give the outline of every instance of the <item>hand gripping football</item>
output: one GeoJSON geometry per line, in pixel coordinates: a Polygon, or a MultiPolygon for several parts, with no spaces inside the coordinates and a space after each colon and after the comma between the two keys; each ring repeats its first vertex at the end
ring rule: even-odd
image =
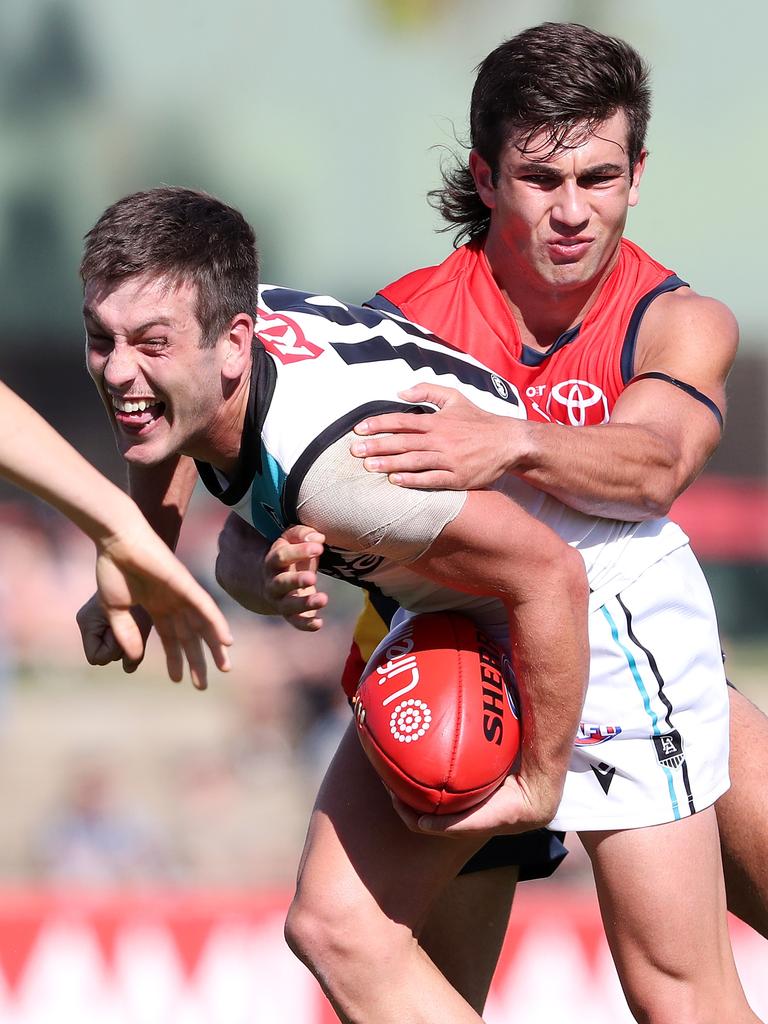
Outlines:
{"type": "Polygon", "coordinates": [[[512,669],[506,654],[467,616],[454,612],[421,614],[403,623],[380,644],[363,672],[354,701],[357,728],[365,752],[386,786],[411,808],[424,813],[451,813],[465,810],[492,793],[510,772],[517,756],[520,739],[519,721],[513,698],[514,684],[512,669]]]}

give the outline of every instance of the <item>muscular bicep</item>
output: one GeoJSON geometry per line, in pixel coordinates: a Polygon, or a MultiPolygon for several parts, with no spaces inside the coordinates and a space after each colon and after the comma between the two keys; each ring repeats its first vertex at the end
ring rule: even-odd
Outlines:
{"type": "Polygon", "coordinates": [[[385,474],[373,474],[366,471],[361,460],[354,458],[349,449],[356,435],[349,433],[322,452],[306,474],[299,490],[297,509],[301,522],[322,532],[330,546],[361,553],[380,555],[402,563],[411,562],[427,550],[446,525],[458,515],[467,499],[465,491],[421,491],[398,487],[390,483],[385,474]]]}
{"type": "Polygon", "coordinates": [[[643,324],[632,379],[618,400],[611,416],[611,423],[643,426],[656,435],[659,446],[668,448],[682,489],[696,476],[718,445],[721,435],[726,403],[725,384],[738,347],[738,328],[730,311],[719,302],[693,294],[678,295],[673,293],[654,302],[643,324]]]}

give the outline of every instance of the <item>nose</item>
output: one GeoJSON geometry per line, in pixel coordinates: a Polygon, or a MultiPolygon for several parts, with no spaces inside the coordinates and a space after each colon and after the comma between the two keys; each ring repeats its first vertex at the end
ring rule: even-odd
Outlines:
{"type": "Polygon", "coordinates": [[[126,388],[134,381],[137,371],[134,357],[130,347],[124,344],[116,343],[105,360],[103,371],[103,379],[108,386],[116,390],[121,390],[126,388]]]}
{"type": "Polygon", "coordinates": [[[553,226],[560,226],[574,233],[585,226],[589,220],[589,208],[586,196],[575,179],[567,179],[558,187],[554,196],[554,201],[551,211],[553,226]]]}

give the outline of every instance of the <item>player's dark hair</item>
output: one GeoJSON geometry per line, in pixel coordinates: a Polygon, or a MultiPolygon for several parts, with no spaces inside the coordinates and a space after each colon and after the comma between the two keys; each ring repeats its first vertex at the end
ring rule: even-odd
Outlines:
{"type": "Polygon", "coordinates": [[[233,316],[242,311],[255,317],[258,293],[259,257],[253,230],[240,212],[206,193],[184,188],[164,186],[128,195],[107,208],[86,236],[80,274],[84,285],[93,280],[110,285],[142,273],[165,278],[171,283],[191,282],[197,286],[196,312],[204,347],[212,346],[233,316]]]}
{"type": "MultiPolygon", "coordinates": [[[[497,47],[479,64],[470,106],[470,144],[489,165],[495,178],[498,174],[501,149],[514,133],[523,153],[535,135],[544,130],[550,148],[547,155],[582,144],[600,123],[622,109],[628,121],[628,157],[631,172],[642,151],[650,113],[649,67],[628,43],[576,23],[544,23],[521,33],[497,47]]],[[[429,194],[430,201],[448,223],[443,231],[459,226],[456,242],[485,233],[490,223],[490,212],[480,198],[466,162],[443,170],[443,187],[429,194]]]]}

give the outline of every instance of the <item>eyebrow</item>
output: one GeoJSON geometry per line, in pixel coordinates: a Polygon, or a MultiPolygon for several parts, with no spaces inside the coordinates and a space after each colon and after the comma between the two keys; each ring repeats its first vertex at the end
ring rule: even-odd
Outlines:
{"type": "MultiPolygon", "coordinates": [[[[608,162],[586,168],[577,175],[578,178],[603,175],[621,175],[627,170],[624,166],[608,162]]],[[[517,168],[517,173],[540,174],[558,178],[562,177],[561,172],[550,164],[542,162],[525,162],[517,168]]]]}
{"type": "MultiPolygon", "coordinates": [[[[140,334],[152,327],[159,326],[173,327],[174,323],[170,318],[164,317],[156,317],[131,329],[129,334],[140,334]]],[[[90,307],[86,305],[83,308],[83,318],[91,321],[98,329],[103,331],[108,334],[110,333],[90,307]]]]}

